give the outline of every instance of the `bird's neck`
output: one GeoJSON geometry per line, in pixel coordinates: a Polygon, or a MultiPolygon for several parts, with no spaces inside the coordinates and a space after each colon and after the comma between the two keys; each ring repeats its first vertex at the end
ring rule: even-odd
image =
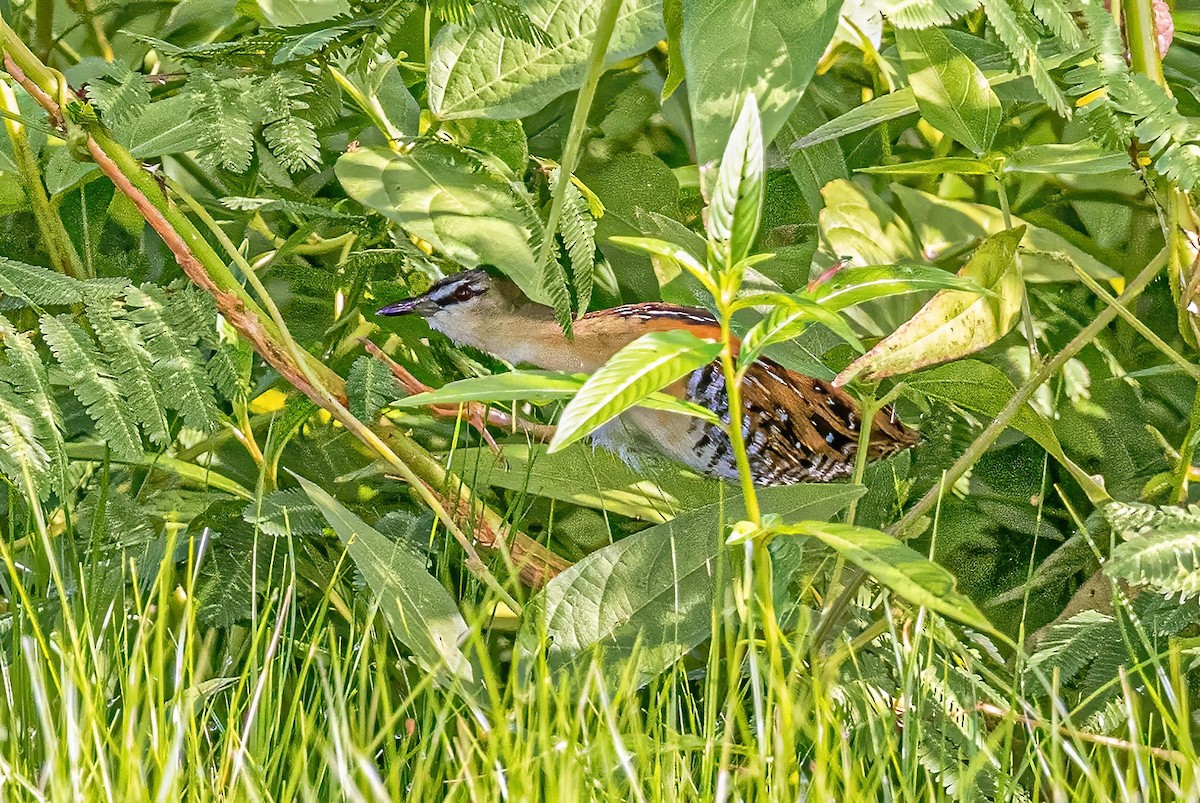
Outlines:
{"type": "Polygon", "coordinates": [[[455,343],[472,346],[514,365],[530,365],[544,370],[591,373],[600,367],[612,353],[609,349],[598,349],[585,332],[570,341],[564,336],[551,308],[528,302],[517,306],[506,305],[483,314],[464,316],[450,316],[434,315],[427,320],[432,328],[445,334],[455,343]]]}

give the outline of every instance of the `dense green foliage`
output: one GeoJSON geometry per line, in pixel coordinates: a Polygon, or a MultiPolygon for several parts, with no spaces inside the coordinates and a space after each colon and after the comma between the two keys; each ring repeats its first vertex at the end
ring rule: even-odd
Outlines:
{"type": "Polygon", "coordinates": [[[0,472],[8,501],[0,515],[0,794],[7,799],[581,799],[738,798],[1195,799],[1199,763],[1190,692],[1200,628],[1200,473],[1200,312],[1200,8],[1174,7],[1175,43],[1160,58],[1162,7],[1126,0],[1111,10],[1095,0],[758,0],[172,0],[160,3],[0,2],[0,472]],[[699,477],[650,448],[625,462],[585,441],[599,426],[637,405],[709,419],[746,455],[740,424],[657,391],[715,360],[733,393],[759,356],[847,387],[867,414],[892,405],[921,441],[836,483],[756,488],[742,459],[740,483],[699,477]],[[680,329],[639,338],[589,377],[526,369],[451,343],[414,316],[378,319],[373,312],[463,268],[489,265],[553,311],[566,335],[584,312],[647,300],[706,307],[722,327],[719,342],[680,329]],[[518,421],[483,431],[462,404],[481,402],[518,421]]]}

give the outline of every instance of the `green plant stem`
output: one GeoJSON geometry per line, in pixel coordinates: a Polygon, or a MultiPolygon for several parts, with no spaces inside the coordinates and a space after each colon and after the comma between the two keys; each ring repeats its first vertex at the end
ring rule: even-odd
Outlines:
{"type": "Polygon", "coordinates": [[[16,165],[26,194],[30,202],[42,242],[49,254],[52,266],[61,273],[81,279],[91,278],[81,260],[60,217],[53,207],[45,189],[35,156],[29,142],[25,127],[18,120],[20,111],[15,94],[7,82],[0,82],[0,107],[7,113],[4,122],[16,165]]]}
{"type": "MultiPolygon", "coordinates": [[[[1116,307],[1130,304],[1160,272],[1168,261],[1166,247],[1129,283],[1115,305],[1107,306],[1059,352],[1052,358],[1042,363],[1018,389],[992,421],[944,475],[942,482],[932,488],[887,531],[902,539],[909,527],[928,512],[938,500],[944,488],[950,487],[975,464],[1007,428],[1012,420],[1041,386],[1060,371],[1067,362],[1088,345],[1117,317],[1116,307]]],[[[860,569],[826,611],[817,626],[813,640],[813,652],[820,650],[866,578],[860,569]]]]}
{"type": "Polygon", "coordinates": [[[98,444],[78,443],[66,443],[66,455],[73,460],[102,463],[107,459],[110,463],[157,469],[173,474],[186,482],[203,487],[211,487],[247,501],[254,500],[254,494],[239,483],[204,466],[176,458],[151,454],[147,454],[135,459],[120,459],[109,454],[104,446],[98,444]]]}
{"type": "Polygon", "coordinates": [[[559,179],[554,187],[546,227],[546,234],[541,246],[541,264],[545,267],[554,256],[553,244],[566,198],[567,187],[578,162],[590,110],[600,78],[604,70],[604,63],[621,5],[621,0],[604,0],[598,14],[584,81],[579,90],[560,164],[559,179]]]}
{"type": "Polygon", "coordinates": [[[1126,38],[1130,56],[1130,66],[1133,71],[1149,77],[1161,86],[1165,87],[1166,83],[1162,68],[1161,55],[1158,51],[1157,34],[1152,4],[1152,0],[1123,0],[1122,7],[1126,38]]]}
{"type": "Polygon", "coordinates": [[[1085,285],[1107,305],[1115,307],[1119,316],[1152,345],[1194,379],[1200,380],[1200,367],[1183,356],[1154,332],[1129,309],[1123,305],[1081,267],[1072,261],[1072,267],[1080,280],[1085,285]]]}

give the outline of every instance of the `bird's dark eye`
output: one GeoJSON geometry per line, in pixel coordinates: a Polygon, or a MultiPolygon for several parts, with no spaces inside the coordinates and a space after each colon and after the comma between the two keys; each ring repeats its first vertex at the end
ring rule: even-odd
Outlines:
{"type": "Polygon", "coordinates": [[[470,299],[474,296],[474,292],[470,285],[465,284],[458,287],[453,294],[454,300],[462,302],[470,299]]]}

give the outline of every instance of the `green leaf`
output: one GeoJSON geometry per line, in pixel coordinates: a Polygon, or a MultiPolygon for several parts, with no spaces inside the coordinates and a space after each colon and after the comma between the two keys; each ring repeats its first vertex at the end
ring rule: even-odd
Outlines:
{"type": "Polygon", "coordinates": [[[687,76],[686,82],[692,117],[698,164],[705,165],[720,157],[747,93],[754,96],[761,114],[763,143],[769,143],[779,132],[806,89],[820,58],[835,33],[842,0],[758,0],[748,3],[733,3],[722,0],[683,0],[681,49],[687,76]]]}
{"type": "Polygon", "coordinates": [[[430,243],[436,251],[464,266],[494,265],[505,271],[529,298],[540,303],[549,303],[530,241],[532,222],[526,203],[507,182],[482,170],[458,149],[441,143],[422,143],[406,153],[396,153],[386,149],[360,149],[341,156],[334,169],[348,195],[403,227],[405,231],[430,243]]]}
{"type": "Polygon", "coordinates": [[[765,192],[765,161],[761,123],[756,101],[753,95],[747,95],[724,152],[709,207],[707,227],[710,245],[723,267],[729,267],[746,258],[757,235],[765,192]]]}
{"type": "Polygon", "coordinates": [[[836,523],[806,521],[777,529],[780,534],[804,535],[818,539],[888,588],[913,603],[987,633],[996,632],[991,624],[970,599],[956,590],[954,577],[945,569],[886,533],[868,528],[836,523]]]}
{"type": "Polygon", "coordinates": [[[649,332],[623,348],[589,378],[564,409],[549,450],[554,452],[587,435],[603,424],[657,391],[714,360],[720,354],[721,344],[702,340],[686,330],[649,332]]]}
{"type": "MultiPolygon", "coordinates": [[[[928,260],[936,260],[949,251],[966,246],[1007,229],[1002,211],[987,205],[948,200],[894,183],[890,188],[900,200],[906,214],[913,223],[922,244],[922,252],[928,260]]],[[[1054,232],[1028,223],[1017,216],[1011,216],[1013,226],[1024,226],[1027,231],[1021,245],[1029,252],[1022,255],[1022,275],[1027,282],[1079,281],[1069,263],[1074,263],[1095,278],[1102,280],[1119,279],[1120,274],[1054,232]]]]}
{"type": "Polygon", "coordinates": [[[1106,150],[1089,141],[1071,143],[1057,143],[1025,146],[1007,157],[1003,167],[1004,172],[1061,175],[1101,175],[1116,172],[1132,173],[1133,169],[1129,153],[1106,150]]]}
{"type": "Polygon", "coordinates": [[[344,544],[378,601],[392,635],[408,648],[423,669],[434,674],[443,684],[459,682],[471,687],[475,685],[473,669],[459,645],[467,636],[468,628],[454,600],[442,585],[427,572],[423,562],[364,522],[316,484],[294,474],[306,493],[344,544]]]}
{"type": "Polygon", "coordinates": [[[95,422],[99,433],[108,447],[120,458],[135,459],[142,455],[141,439],[128,406],[114,380],[109,374],[106,366],[99,362],[97,344],[78,324],[65,316],[44,316],[41,320],[41,329],[46,342],[64,370],[70,387],[95,422]]]}
{"type": "Polygon", "coordinates": [[[943,32],[935,28],[922,30],[896,29],[895,34],[900,56],[921,113],[931,124],[975,153],[982,154],[989,149],[1002,117],[1001,103],[982,73],[968,57],[954,46],[943,32]]]}
{"type": "MultiPolygon", "coordinates": [[[[546,659],[554,670],[581,667],[602,651],[605,671],[614,677],[621,674],[630,658],[636,656],[635,675],[643,679],[655,676],[710,636],[714,602],[725,592],[717,577],[728,583],[730,568],[724,528],[746,516],[743,502],[736,495],[684,513],[665,524],[643,530],[587,556],[548,583],[545,589],[526,607],[518,644],[526,655],[534,653],[542,629],[547,636],[546,659]]],[[[801,484],[759,490],[761,506],[793,520],[831,518],[865,491],[862,487],[849,485],[801,484]]]]}
{"type": "Polygon", "coordinates": [[[685,270],[713,292],[717,289],[712,279],[706,266],[686,248],[663,240],[647,237],[629,237],[622,236],[608,238],[611,243],[631,249],[642,251],[667,260],[672,264],[685,270]]]}
{"type": "Polygon", "coordinates": [[[661,101],[666,101],[684,81],[686,75],[681,46],[683,19],[683,0],[662,0],[663,14],[668,50],[668,70],[661,92],[661,101]]]}
{"type": "Polygon", "coordinates": [[[546,452],[544,445],[502,444],[502,459],[497,459],[490,449],[481,447],[455,450],[450,468],[477,487],[480,483],[522,492],[531,496],[558,500],[655,523],[669,521],[683,511],[707,505],[720,492],[719,481],[694,475],[674,466],[653,471],[657,466],[632,468],[612,452],[577,443],[553,454],[546,452]]]}
{"type": "Polygon", "coordinates": [[[1103,568],[1107,577],[1125,581],[1137,586],[1148,585],[1156,592],[1169,596],[1177,596],[1180,602],[1200,594],[1200,509],[1193,505],[1186,507],[1159,507],[1137,503],[1112,503],[1102,509],[1117,534],[1124,540],[1114,547],[1103,568]]]}
{"type": "Polygon", "coordinates": [[[858,172],[887,175],[992,175],[995,171],[995,165],[988,161],[963,157],[942,157],[923,160],[859,168],[858,172]]]}
{"type": "Polygon", "coordinates": [[[770,346],[793,339],[798,336],[812,323],[819,323],[824,325],[852,346],[861,354],[864,350],[853,330],[841,316],[817,302],[799,295],[789,296],[780,295],[773,309],[747,332],[743,339],[738,357],[739,364],[745,366],[753,362],[770,346]]]}
{"type": "MultiPolygon", "coordinates": [[[[507,37],[493,27],[446,25],[439,30],[430,51],[428,91],[430,109],[439,118],[485,117],[495,119],[516,119],[534,113],[558,96],[578,88],[582,83],[601,4],[584,0],[533,0],[520,6],[536,27],[545,31],[549,44],[538,44],[507,37]]],[[[664,36],[660,0],[625,0],[619,13],[606,58],[608,66],[648,50],[664,36]]]]}
{"type": "Polygon", "coordinates": [[[964,356],[984,348],[1006,334],[1019,319],[1024,288],[1016,265],[1017,247],[1024,233],[1024,226],[992,236],[977,249],[959,275],[973,280],[994,294],[985,296],[959,290],[942,290],[906,323],[845,369],[836,382],[842,384],[857,376],[879,379],[964,356]]]}
{"type": "Polygon", "coordinates": [[[842,268],[813,286],[809,292],[827,310],[836,311],[877,299],[899,294],[935,290],[955,290],[982,295],[991,293],[972,278],[957,275],[929,265],[877,265],[873,266],[842,268]]]}
{"type": "Polygon", "coordinates": [[[381,410],[396,398],[398,385],[387,366],[380,360],[364,355],[355,360],[347,376],[346,391],[350,403],[349,407],[352,414],[362,421],[370,423],[375,422],[381,410]]]}
{"type": "Polygon", "coordinates": [[[904,87],[888,94],[880,96],[860,105],[820,126],[801,138],[793,145],[793,149],[800,149],[837,139],[843,136],[918,112],[918,105],[911,87],[904,87]]]}
{"type": "Polygon", "coordinates": [[[409,408],[435,404],[458,404],[478,401],[489,402],[514,401],[526,401],[538,403],[571,398],[583,385],[586,380],[586,375],[573,376],[554,372],[530,371],[512,371],[487,376],[464,379],[449,383],[440,388],[406,397],[394,402],[392,406],[399,408],[409,408]]]}
{"type": "MultiPolygon", "coordinates": [[[[977,360],[961,360],[916,374],[905,379],[907,387],[930,398],[955,405],[986,420],[994,419],[1017,390],[1008,378],[995,367],[977,360]]],[[[1095,503],[1107,498],[1098,478],[1089,476],[1066,455],[1051,425],[1027,402],[1010,421],[1010,426],[1028,436],[1069,470],[1095,503]]]]}

